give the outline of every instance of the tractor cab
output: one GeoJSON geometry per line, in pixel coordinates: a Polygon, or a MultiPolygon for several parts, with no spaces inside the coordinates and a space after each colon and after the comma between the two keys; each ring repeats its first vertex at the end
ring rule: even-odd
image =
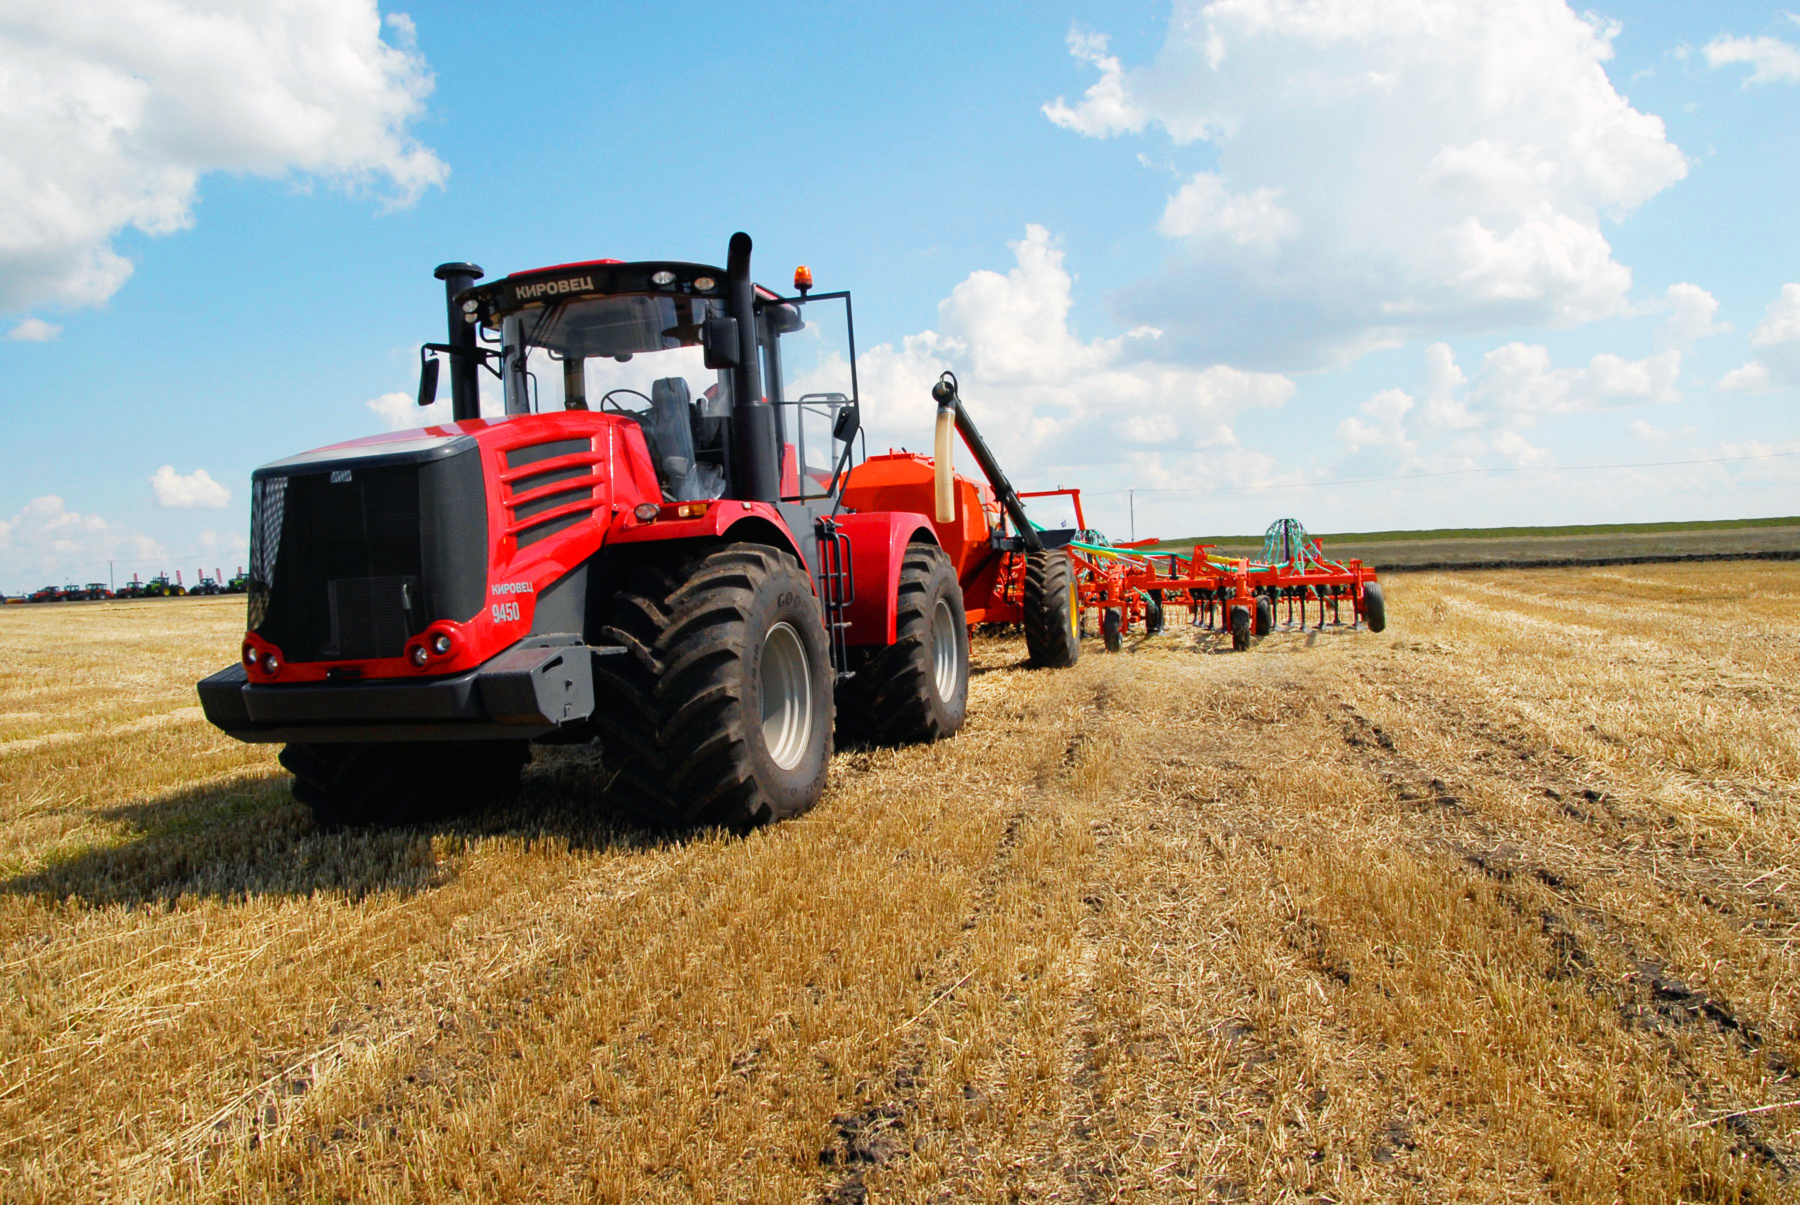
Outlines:
{"type": "Polygon", "coordinates": [[[771,501],[793,503],[832,498],[858,424],[852,317],[848,292],[806,296],[812,281],[804,269],[795,277],[800,296],[784,298],[760,286],[751,286],[748,307],[733,304],[722,269],[685,262],[624,263],[604,260],[518,273],[461,294],[460,309],[476,334],[477,346],[457,359],[480,363],[500,381],[507,416],[590,410],[626,416],[641,428],[664,498],[680,503],[763,495],[753,480],[758,461],[778,464],[771,501]],[[776,457],[759,455],[735,401],[742,392],[771,418],[776,457]],[[737,315],[747,307],[754,316],[749,333],[741,329],[737,315]]]}

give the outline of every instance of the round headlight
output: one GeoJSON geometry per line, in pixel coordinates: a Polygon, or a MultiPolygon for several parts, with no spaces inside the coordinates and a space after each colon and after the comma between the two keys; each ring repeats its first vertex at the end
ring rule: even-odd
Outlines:
{"type": "Polygon", "coordinates": [[[716,286],[716,281],[711,276],[701,276],[694,279],[693,284],[695,289],[703,292],[712,290],[716,286]]]}
{"type": "Polygon", "coordinates": [[[476,314],[479,308],[479,302],[472,298],[462,302],[462,311],[466,314],[476,314]]]}
{"type": "Polygon", "coordinates": [[[451,640],[447,633],[439,633],[433,638],[432,645],[433,651],[439,655],[448,654],[451,648],[451,640]]]}
{"type": "Polygon", "coordinates": [[[412,648],[410,658],[412,662],[415,666],[423,667],[427,663],[429,654],[426,648],[422,645],[417,645],[412,648]]]}
{"type": "Polygon", "coordinates": [[[253,666],[257,664],[258,660],[258,653],[255,647],[246,645],[243,650],[243,658],[246,665],[253,666]]]}
{"type": "Polygon", "coordinates": [[[676,279],[675,272],[665,269],[657,271],[651,275],[650,279],[653,284],[662,287],[672,285],[676,279]]]}
{"type": "Polygon", "coordinates": [[[261,665],[264,671],[271,675],[277,673],[280,667],[277,657],[273,653],[269,653],[262,658],[261,665]]]}
{"type": "Polygon", "coordinates": [[[651,522],[657,518],[661,509],[656,503],[644,502],[634,507],[633,513],[636,518],[643,522],[651,522]]]}

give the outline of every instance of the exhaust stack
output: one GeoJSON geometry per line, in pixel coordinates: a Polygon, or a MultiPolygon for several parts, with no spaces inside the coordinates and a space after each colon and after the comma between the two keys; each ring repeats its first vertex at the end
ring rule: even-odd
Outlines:
{"type": "Polygon", "coordinates": [[[467,348],[471,351],[448,356],[452,390],[452,413],[456,422],[479,418],[479,359],[472,352],[477,342],[475,323],[466,320],[456,301],[458,294],[470,287],[485,274],[480,267],[471,263],[456,262],[439,265],[434,272],[435,277],[445,282],[448,329],[447,343],[456,348],[467,348]]]}

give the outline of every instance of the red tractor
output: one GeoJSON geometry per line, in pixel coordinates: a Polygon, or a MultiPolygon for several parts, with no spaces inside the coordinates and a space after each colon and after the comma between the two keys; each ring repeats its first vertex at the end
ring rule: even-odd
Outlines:
{"type": "Polygon", "coordinates": [[[323,824],[413,821],[509,788],[536,742],[601,741],[613,804],[650,826],[752,826],[811,808],[823,790],[836,720],[857,737],[891,743],[940,739],[962,724],[968,684],[968,640],[960,574],[932,517],[932,483],[885,503],[845,492],[860,423],[849,293],[814,293],[804,267],[787,298],[751,282],[749,236],[733,235],[726,263],[586,261],[519,273],[485,284],[473,264],[443,264],[450,337],[421,349],[420,405],[435,401],[440,362],[449,363],[453,421],[334,445],[268,464],[253,474],[247,631],[238,663],[198,684],[208,720],[242,741],[281,742],[297,795],[323,824]],[[480,417],[482,373],[496,378],[505,414],[480,417]]]}

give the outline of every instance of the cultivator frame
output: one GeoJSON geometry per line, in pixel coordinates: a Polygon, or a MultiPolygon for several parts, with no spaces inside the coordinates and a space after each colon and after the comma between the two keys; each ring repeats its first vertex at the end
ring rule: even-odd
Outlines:
{"type": "MultiPolygon", "coordinates": [[[[1078,531],[1065,546],[1074,566],[1083,618],[1095,612],[1107,648],[1114,652],[1134,626],[1153,636],[1164,629],[1168,604],[1185,605],[1191,626],[1231,632],[1234,650],[1246,649],[1252,636],[1265,636],[1278,627],[1306,629],[1309,602],[1316,605],[1316,630],[1343,625],[1343,610],[1348,605],[1351,629],[1364,626],[1377,633],[1385,628],[1385,605],[1376,571],[1356,558],[1337,560],[1326,557],[1321,541],[1310,537],[1295,519],[1279,520],[1267,530],[1261,559],[1224,557],[1208,544],[1195,545],[1188,553],[1153,551],[1157,538],[1116,545],[1091,538],[1078,487],[1019,492],[1020,499],[1067,497],[1073,506],[1078,531]]],[[[1016,599],[1022,587],[1024,559],[1011,555],[1000,573],[1003,596],[1016,599]]]]}

